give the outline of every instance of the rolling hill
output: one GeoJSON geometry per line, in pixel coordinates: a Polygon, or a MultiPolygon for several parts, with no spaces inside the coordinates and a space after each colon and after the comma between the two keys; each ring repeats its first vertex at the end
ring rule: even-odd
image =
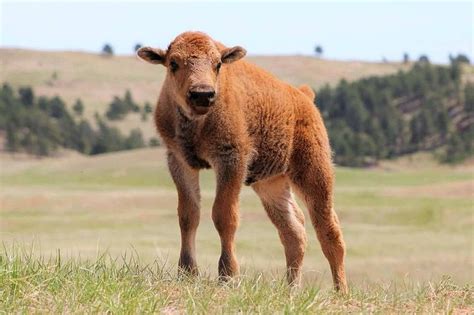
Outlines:
{"type": "MultiPolygon", "coordinates": [[[[81,98],[85,106],[85,118],[92,118],[95,112],[103,113],[114,96],[122,96],[126,90],[130,90],[135,100],[140,103],[147,101],[153,104],[157,97],[160,87],[165,75],[165,68],[160,66],[153,67],[139,60],[134,56],[123,56],[105,57],[98,54],[79,52],[54,52],[0,48],[1,76],[0,81],[9,83],[16,87],[27,85],[31,86],[38,95],[52,96],[58,95],[71,106],[77,98],[81,98]]],[[[249,60],[271,72],[283,80],[295,85],[308,84],[316,89],[327,83],[333,86],[342,79],[350,81],[373,75],[384,75],[394,73],[400,70],[407,70],[410,66],[399,63],[374,63],[355,61],[338,61],[321,59],[307,56],[248,56],[249,60]]],[[[152,122],[141,122],[139,115],[129,115],[122,121],[114,123],[117,127],[126,132],[139,126],[147,138],[156,134],[152,122]]]]}

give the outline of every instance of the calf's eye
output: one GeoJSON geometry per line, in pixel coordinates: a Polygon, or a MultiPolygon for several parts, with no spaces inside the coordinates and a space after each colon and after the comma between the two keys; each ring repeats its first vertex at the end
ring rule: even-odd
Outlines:
{"type": "Polygon", "coordinates": [[[178,68],[179,67],[177,63],[175,61],[171,61],[170,64],[170,70],[173,72],[175,72],[178,68]]]}

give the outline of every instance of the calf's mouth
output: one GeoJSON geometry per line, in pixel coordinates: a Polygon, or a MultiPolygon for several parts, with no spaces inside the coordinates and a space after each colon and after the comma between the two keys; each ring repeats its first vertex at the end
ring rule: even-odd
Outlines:
{"type": "Polygon", "coordinates": [[[195,113],[199,115],[203,115],[208,113],[210,108],[211,107],[201,106],[194,106],[192,107],[195,113]]]}

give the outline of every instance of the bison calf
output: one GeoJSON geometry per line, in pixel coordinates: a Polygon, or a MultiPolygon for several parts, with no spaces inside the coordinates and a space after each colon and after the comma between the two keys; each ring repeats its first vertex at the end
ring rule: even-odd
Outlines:
{"type": "Polygon", "coordinates": [[[217,182],[215,201],[212,210],[212,218],[221,240],[221,254],[218,266],[220,278],[235,276],[239,271],[235,253],[234,239],[239,219],[238,201],[242,184],[250,185],[257,193],[269,217],[277,229],[285,250],[288,281],[292,284],[299,284],[306,243],[303,214],[295,201],[292,190],[296,192],[305,203],[325,256],[329,261],[335,288],[344,292],[347,290],[344,267],[345,246],[337,215],[333,208],[333,172],[330,147],[326,130],[319,112],[313,103],[314,94],[309,87],[294,88],[254,65],[241,59],[247,52],[239,46],[228,48],[201,32],[187,32],[178,36],[169,46],[167,50],[145,47],[138,50],[138,56],[149,63],[164,65],[168,69],[155,112],[155,120],[158,131],[167,146],[169,169],[178,191],[178,212],[181,237],[180,270],[197,273],[195,246],[195,237],[200,218],[200,193],[198,175],[200,169],[211,168],[215,170],[217,182]]]}

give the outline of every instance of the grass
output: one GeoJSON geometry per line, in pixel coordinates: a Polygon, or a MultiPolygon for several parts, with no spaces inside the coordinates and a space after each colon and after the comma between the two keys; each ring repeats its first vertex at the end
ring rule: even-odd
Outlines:
{"type": "Polygon", "coordinates": [[[305,285],[300,288],[289,288],[281,277],[272,277],[267,274],[257,273],[246,273],[228,283],[219,283],[213,276],[203,275],[197,278],[178,277],[166,263],[156,261],[150,264],[144,265],[136,254],[125,255],[117,259],[103,253],[96,258],[87,260],[69,259],[64,260],[60,253],[47,259],[14,247],[4,247],[0,254],[0,307],[4,312],[75,313],[203,313],[258,313],[267,314],[284,313],[311,314],[318,312],[345,313],[349,312],[358,313],[387,312],[392,313],[468,313],[473,311],[474,299],[474,289],[473,285],[459,286],[446,276],[434,282],[421,283],[411,283],[403,279],[397,283],[382,283],[350,288],[349,295],[342,295],[316,285],[305,285]]]}
{"type": "Polygon", "coordinates": [[[34,159],[1,155],[0,192],[0,240],[5,246],[0,251],[0,309],[9,312],[117,312],[121,313],[162,312],[230,313],[241,312],[284,313],[327,312],[452,313],[473,312],[474,255],[473,218],[474,175],[472,163],[456,167],[440,166],[423,158],[414,164],[403,161],[384,162],[380,167],[372,169],[337,168],[335,205],[342,223],[347,246],[347,271],[351,292],[347,297],[333,294],[329,268],[310,224],[306,224],[309,241],[304,264],[303,288],[290,293],[283,282],[285,259],[277,234],[254,193],[247,187],[241,192],[241,222],[236,241],[237,253],[243,275],[232,283],[224,285],[215,282],[220,240],[210,217],[215,188],[213,172],[208,171],[201,173],[202,214],[197,236],[198,263],[202,276],[197,279],[177,280],[176,270],[180,241],[176,213],[177,198],[175,189],[166,169],[164,149],[144,149],[133,151],[87,157],[72,154],[59,158],[34,159]]]}

